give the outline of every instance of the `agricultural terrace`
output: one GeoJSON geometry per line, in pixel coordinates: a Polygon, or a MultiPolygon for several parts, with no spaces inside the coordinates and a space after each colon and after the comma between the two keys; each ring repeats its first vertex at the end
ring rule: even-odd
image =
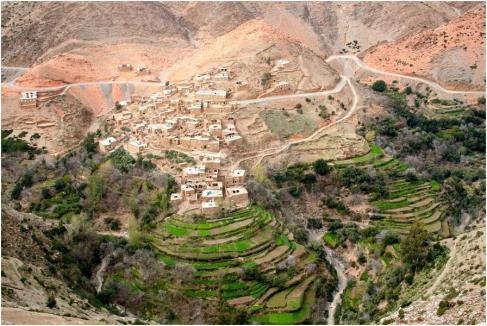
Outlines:
{"type": "Polygon", "coordinates": [[[395,159],[389,155],[385,154],[383,150],[372,143],[370,152],[364,155],[350,159],[335,162],[334,165],[339,169],[352,166],[357,168],[364,169],[374,168],[380,173],[384,173],[388,176],[385,193],[382,197],[377,194],[372,194],[371,199],[371,204],[376,208],[375,212],[371,213],[372,223],[379,227],[393,230],[401,234],[407,233],[410,227],[415,221],[421,221],[429,232],[434,233],[441,231],[446,235],[448,234],[448,222],[444,219],[445,205],[438,198],[440,188],[440,184],[435,181],[417,180],[419,179],[409,177],[405,172],[409,168],[408,164],[395,159]]]}
{"type": "Polygon", "coordinates": [[[318,284],[324,285],[331,276],[320,262],[315,252],[306,250],[303,246],[293,241],[293,235],[279,223],[273,215],[261,207],[253,206],[245,209],[209,219],[196,217],[180,216],[168,218],[147,236],[152,246],[159,254],[160,259],[168,265],[189,264],[195,269],[195,277],[186,285],[170,285],[189,296],[226,302],[228,304],[248,311],[256,322],[268,324],[290,324],[303,323],[309,319],[318,284]]]}

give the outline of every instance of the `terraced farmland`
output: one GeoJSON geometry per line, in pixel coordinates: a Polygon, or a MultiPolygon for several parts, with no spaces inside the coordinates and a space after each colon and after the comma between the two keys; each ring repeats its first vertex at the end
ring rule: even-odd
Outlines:
{"type": "Polygon", "coordinates": [[[252,320],[260,323],[275,324],[285,324],[302,323],[310,318],[311,307],[314,302],[318,276],[330,275],[322,264],[318,261],[316,253],[307,250],[301,245],[293,241],[293,235],[279,223],[275,217],[263,208],[254,206],[232,213],[224,217],[194,220],[190,217],[177,216],[169,218],[161,225],[146,236],[154,249],[158,251],[161,260],[170,265],[181,263],[191,264],[196,270],[195,277],[189,284],[182,287],[174,285],[174,289],[181,291],[189,296],[215,301],[224,301],[230,305],[247,310],[252,316],[252,320]],[[248,277],[248,271],[257,271],[258,276],[248,277]]]}
{"type": "Polygon", "coordinates": [[[411,224],[417,221],[421,221],[429,232],[438,232],[442,230],[447,233],[448,227],[447,222],[443,220],[444,215],[445,205],[439,201],[438,196],[440,185],[435,181],[426,181],[422,180],[414,181],[410,181],[406,180],[404,173],[408,168],[408,164],[395,159],[385,154],[382,149],[372,143],[370,152],[365,155],[346,160],[334,162],[335,166],[340,169],[349,166],[353,166],[365,169],[372,167],[382,172],[394,172],[389,174],[390,178],[387,184],[387,194],[384,198],[373,200],[370,203],[378,210],[370,214],[372,223],[383,228],[392,229],[399,233],[407,233],[411,224]]]}

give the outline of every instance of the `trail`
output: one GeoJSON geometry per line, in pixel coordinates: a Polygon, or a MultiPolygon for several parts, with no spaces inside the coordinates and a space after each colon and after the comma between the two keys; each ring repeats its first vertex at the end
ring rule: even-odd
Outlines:
{"type": "MultiPolygon", "coordinates": [[[[242,162],[253,159],[259,158],[257,164],[261,162],[265,157],[278,154],[286,150],[293,145],[300,144],[312,141],[320,134],[325,130],[330,128],[350,118],[354,114],[358,107],[359,100],[360,98],[353,84],[348,77],[342,76],[342,81],[332,90],[323,92],[319,92],[320,96],[339,92],[344,87],[340,85],[343,81],[347,83],[351,89],[354,97],[352,106],[345,116],[327,125],[320,128],[306,138],[290,142],[276,149],[270,149],[263,151],[258,154],[243,158],[236,161],[233,166],[234,169],[238,167],[242,162]]],[[[302,95],[304,94],[294,94],[291,96],[302,95]]]]}
{"type": "Polygon", "coordinates": [[[101,264],[99,269],[97,271],[95,276],[96,278],[96,289],[97,293],[100,293],[101,290],[103,285],[103,274],[111,258],[111,255],[107,255],[109,256],[104,257],[101,264]]]}
{"type": "MultiPolygon", "coordinates": [[[[450,90],[444,88],[437,83],[424,78],[405,75],[380,70],[369,66],[356,56],[348,54],[350,55],[333,55],[327,58],[325,62],[329,63],[336,60],[351,60],[356,63],[359,68],[378,74],[413,80],[424,83],[441,92],[452,94],[474,94],[481,95],[485,94],[485,91],[472,91],[450,90]]],[[[113,81],[109,80],[105,81],[81,82],[58,86],[48,87],[36,87],[14,86],[20,90],[31,90],[44,91],[57,90],[77,86],[82,86],[108,84],[123,84],[146,85],[158,85],[163,86],[165,79],[160,82],[128,81],[113,81]]],[[[340,86],[343,81],[342,81],[332,90],[321,92],[304,93],[270,97],[258,99],[246,100],[236,102],[243,105],[290,98],[309,96],[319,96],[333,92],[340,86]]],[[[20,67],[2,67],[2,69],[18,69],[27,70],[30,68],[20,67]]],[[[167,73],[171,71],[171,67],[159,75],[164,79],[167,77],[167,73]]]]}
{"type": "Polygon", "coordinates": [[[283,100],[295,98],[312,97],[322,96],[337,93],[341,91],[345,86],[347,82],[347,79],[342,77],[333,89],[324,91],[316,92],[304,93],[275,96],[260,98],[256,99],[244,100],[236,101],[237,104],[242,105],[257,104],[262,103],[279,100],[283,100]]]}
{"type": "Polygon", "coordinates": [[[370,66],[365,63],[355,55],[332,55],[324,61],[328,63],[335,60],[340,59],[351,60],[355,62],[360,68],[374,73],[401,78],[413,80],[418,81],[424,83],[437,90],[444,93],[451,94],[474,94],[481,95],[485,94],[485,91],[465,91],[449,90],[442,87],[442,86],[435,82],[424,78],[405,75],[385,71],[374,68],[370,66]]]}
{"type": "Polygon", "coordinates": [[[426,291],[426,295],[425,296],[427,297],[433,294],[434,292],[442,282],[445,276],[450,272],[452,263],[456,256],[457,246],[458,242],[460,238],[458,236],[458,238],[454,240],[452,244],[450,246],[446,245],[450,248],[450,252],[448,260],[443,269],[441,273],[436,279],[435,281],[430,288],[426,291]]]}

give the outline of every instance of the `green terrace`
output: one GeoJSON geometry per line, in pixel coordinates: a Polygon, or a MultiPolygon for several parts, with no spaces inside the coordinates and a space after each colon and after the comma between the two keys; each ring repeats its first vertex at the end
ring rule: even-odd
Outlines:
{"type": "MultiPolygon", "coordinates": [[[[334,166],[340,170],[346,167],[351,166],[363,169],[374,168],[379,172],[387,173],[389,176],[389,180],[386,185],[387,193],[383,198],[376,198],[375,194],[371,198],[370,204],[375,208],[374,212],[369,213],[374,225],[387,229],[392,229],[399,233],[403,234],[408,232],[409,228],[414,222],[419,221],[423,223],[428,231],[433,233],[449,229],[444,217],[445,205],[439,201],[438,196],[441,187],[439,183],[435,181],[410,181],[406,180],[404,171],[408,169],[409,165],[385,154],[383,150],[372,143],[370,152],[364,155],[350,159],[333,162],[334,166]]],[[[324,238],[328,245],[332,247],[335,245],[332,235],[324,238]]]]}
{"type": "Polygon", "coordinates": [[[303,246],[293,241],[291,233],[279,223],[273,215],[261,207],[253,206],[245,209],[230,213],[217,218],[197,218],[185,216],[176,216],[168,218],[160,225],[144,236],[159,254],[159,259],[168,265],[173,266],[179,263],[191,264],[196,271],[190,284],[170,286],[188,296],[220,301],[225,301],[230,305],[247,310],[251,315],[253,321],[268,324],[289,324],[306,322],[310,317],[311,308],[315,298],[317,274],[318,270],[310,272],[306,267],[310,264],[319,264],[316,253],[307,251],[303,246]],[[294,262],[292,268],[283,268],[291,255],[294,262]]]}

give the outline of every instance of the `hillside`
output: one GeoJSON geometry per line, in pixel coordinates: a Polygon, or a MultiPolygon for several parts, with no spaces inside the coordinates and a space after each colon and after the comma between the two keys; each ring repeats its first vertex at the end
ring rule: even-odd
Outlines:
{"type": "MultiPolygon", "coordinates": [[[[2,4],[2,64],[13,66],[35,66],[32,70],[18,80],[19,84],[32,86],[51,85],[84,81],[119,79],[153,79],[169,68],[172,73],[181,58],[200,55],[202,51],[209,51],[208,46],[224,36],[228,39],[253,21],[262,20],[280,34],[285,34],[295,42],[321,56],[339,53],[361,53],[381,42],[388,42],[445,24],[478,5],[474,3],[376,3],[365,6],[358,3],[298,3],[289,4],[248,2],[178,3],[136,2],[122,3],[57,3],[53,2],[39,3],[6,2],[2,4]],[[117,72],[117,66],[124,63],[148,66],[152,74],[142,77],[117,72]]],[[[243,49],[239,43],[228,42],[227,58],[233,58],[243,49]]],[[[183,68],[194,75],[199,72],[192,66],[183,68]]],[[[439,76],[433,72],[432,77],[441,79],[445,77],[439,76]]],[[[256,54],[247,50],[242,55],[256,54]]]]}
{"type": "Polygon", "coordinates": [[[415,34],[409,35],[396,41],[379,45],[365,54],[364,61],[371,66],[384,70],[409,75],[416,75],[435,80],[448,87],[468,89],[484,89],[485,85],[485,7],[459,17],[442,26],[415,34]]]}

